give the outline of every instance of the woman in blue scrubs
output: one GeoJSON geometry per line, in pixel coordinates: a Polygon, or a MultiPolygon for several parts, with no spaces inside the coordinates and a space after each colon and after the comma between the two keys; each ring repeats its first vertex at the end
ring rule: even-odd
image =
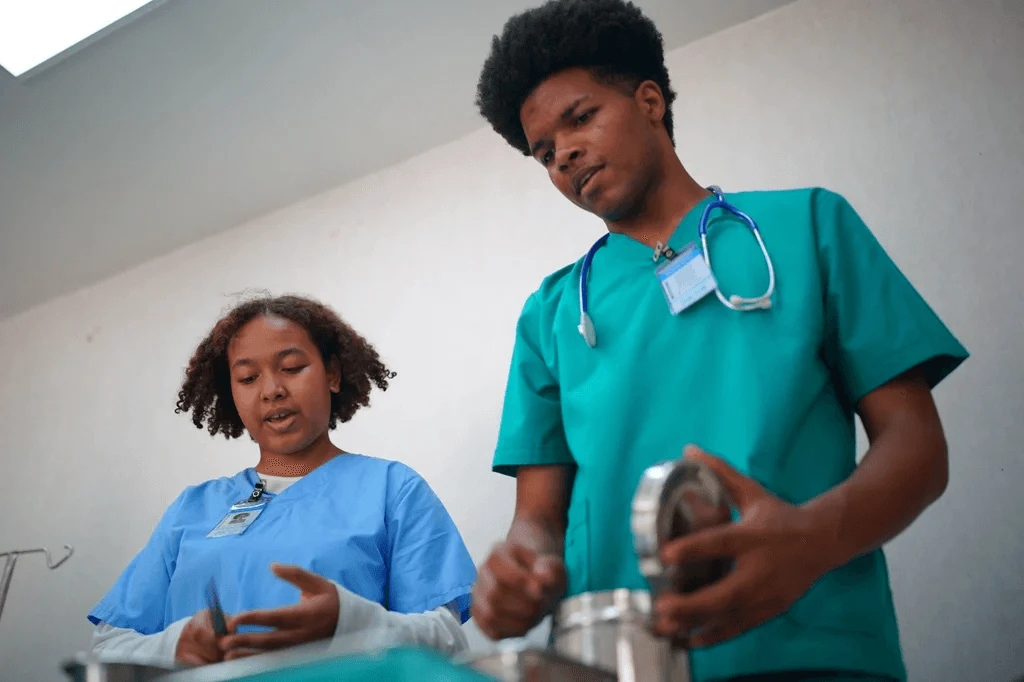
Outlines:
{"type": "Polygon", "coordinates": [[[260,449],[256,467],[187,488],[169,507],[149,540],[88,617],[96,627],[92,649],[101,655],[169,664],[203,664],[358,632],[389,630],[393,639],[455,653],[467,645],[460,625],[467,620],[475,567],[456,527],[429,485],[405,464],[342,451],[328,433],[368,404],[372,386],[385,390],[394,374],[384,366],[373,347],[326,306],[305,298],[287,296],[246,301],[222,318],[198,347],[188,365],[176,412],[190,413],[195,426],[234,439],[247,433],[260,449]],[[216,636],[207,607],[207,587],[213,581],[227,617],[227,636],[216,636]]]}

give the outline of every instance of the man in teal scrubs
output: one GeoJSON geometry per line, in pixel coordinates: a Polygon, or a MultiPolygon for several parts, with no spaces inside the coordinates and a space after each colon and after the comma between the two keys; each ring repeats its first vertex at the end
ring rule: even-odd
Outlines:
{"type": "Polygon", "coordinates": [[[674,152],[671,106],[673,99],[659,32],[635,6],[618,0],[555,0],[511,19],[494,42],[479,79],[478,104],[483,115],[510,145],[539,162],[563,196],[605,221],[609,235],[595,250],[586,278],[589,321],[581,321],[581,260],[549,275],[525,303],[519,321],[493,468],[518,479],[515,517],[506,540],[484,562],[474,593],[473,616],[492,639],[525,635],[562,597],[617,588],[647,589],[631,544],[630,501],[644,469],[681,453],[710,464],[732,493],[739,521],[677,541],[661,554],[667,563],[723,554],[734,559],[734,570],[723,580],[692,593],[667,595],[656,600],[656,630],[689,645],[695,680],[776,679],[906,679],[882,545],[904,530],[947,487],[947,446],[931,392],[968,354],[900,272],[844,197],[824,189],[725,193],[725,199],[756,222],[775,271],[770,306],[740,312],[734,296],[757,298],[769,288],[769,269],[755,236],[743,220],[718,207],[709,212],[707,243],[718,291],[708,285],[698,230],[703,211],[716,197],[692,179],[674,152]],[[871,447],[859,466],[855,459],[855,416],[865,427],[871,447]],[[664,268],[689,271],[661,285],[664,268]]]}

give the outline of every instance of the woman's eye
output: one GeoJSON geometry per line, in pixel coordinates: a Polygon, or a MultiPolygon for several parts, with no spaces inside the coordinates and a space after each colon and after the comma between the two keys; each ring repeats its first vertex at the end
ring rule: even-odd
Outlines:
{"type": "Polygon", "coordinates": [[[589,119],[592,113],[588,112],[581,115],[577,118],[577,124],[580,125],[585,124],[589,119]]]}
{"type": "Polygon", "coordinates": [[[250,384],[254,381],[256,377],[254,376],[249,376],[245,377],[242,377],[237,380],[241,384],[250,384]]]}
{"type": "Polygon", "coordinates": [[[283,371],[288,373],[295,374],[301,371],[306,366],[299,366],[295,367],[289,367],[283,368],[283,371]]]}
{"type": "Polygon", "coordinates": [[[552,160],[554,155],[553,150],[549,150],[542,156],[542,162],[545,166],[549,164],[552,160]]]}

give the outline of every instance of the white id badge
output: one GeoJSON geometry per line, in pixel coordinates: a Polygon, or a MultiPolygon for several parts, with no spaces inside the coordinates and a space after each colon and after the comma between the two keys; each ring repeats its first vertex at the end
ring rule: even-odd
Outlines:
{"type": "Polygon", "coordinates": [[[207,534],[206,538],[214,538],[241,534],[252,524],[265,508],[265,503],[252,504],[240,503],[233,506],[225,517],[218,523],[216,527],[207,534]]]}
{"type": "Polygon", "coordinates": [[[670,260],[657,267],[655,272],[661,285],[672,314],[678,314],[717,289],[717,284],[701,253],[700,249],[691,243],[670,260]]]}

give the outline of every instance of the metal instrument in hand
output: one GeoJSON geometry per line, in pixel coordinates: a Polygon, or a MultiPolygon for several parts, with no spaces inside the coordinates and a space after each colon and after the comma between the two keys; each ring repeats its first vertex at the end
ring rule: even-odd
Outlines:
{"type": "Polygon", "coordinates": [[[207,585],[206,598],[207,607],[211,618],[214,632],[216,635],[221,636],[228,634],[226,621],[226,617],[221,605],[214,581],[211,579],[207,585]]]}
{"type": "Polygon", "coordinates": [[[73,547],[66,545],[64,547],[66,554],[55,563],[51,558],[49,550],[43,547],[24,550],[13,550],[0,553],[0,558],[6,557],[0,579],[0,616],[3,610],[13,575],[14,569],[19,556],[27,554],[41,553],[45,555],[47,567],[52,570],[62,565],[73,553],[73,547]]]}
{"type": "Polygon", "coordinates": [[[685,459],[656,464],[645,471],[637,488],[632,503],[631,524],[635,549],[640,562],[640,569],[655,597],[666,591],[687,593],[718,580],[731,569],[732,559],[724,558],[692,561],[679,566],[664,566],[659,553],[669,542],[707,528],[731,522],[732,508],[727,492],[713,471],[703,463],[685,459]]]}

